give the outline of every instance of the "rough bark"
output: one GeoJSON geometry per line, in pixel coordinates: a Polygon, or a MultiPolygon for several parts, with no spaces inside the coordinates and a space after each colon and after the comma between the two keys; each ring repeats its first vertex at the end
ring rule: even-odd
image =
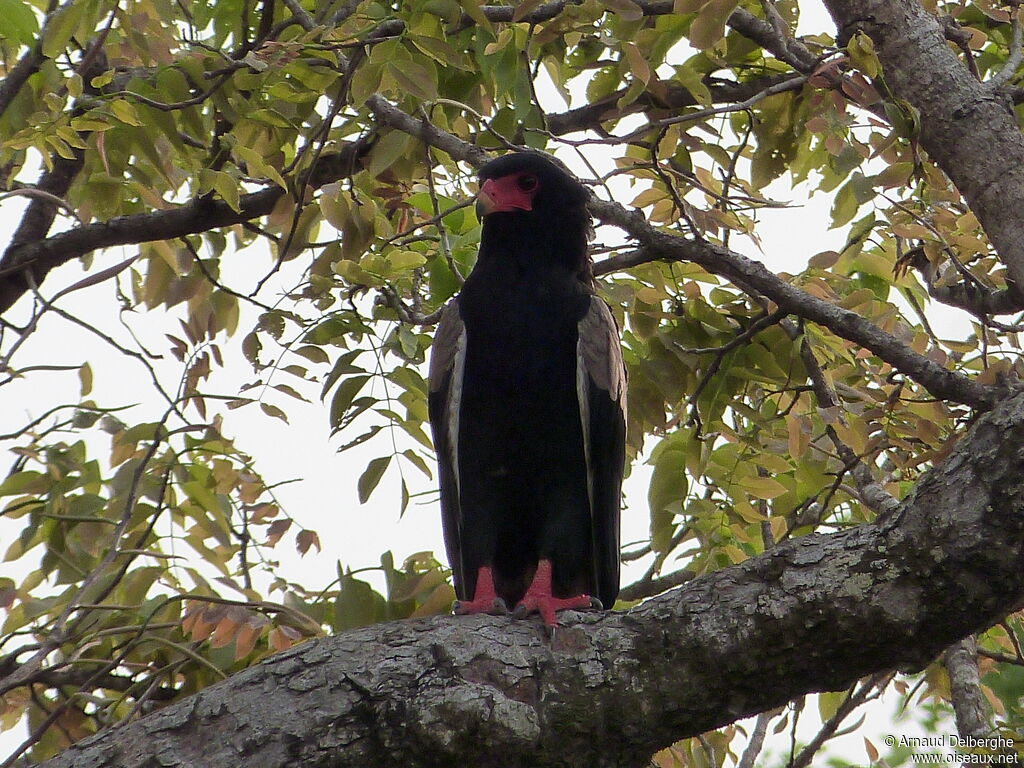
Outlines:
{"type": "Polygon", "coordinates": [[[1024,139],[1008,93],[992,83],[978,82],[946,43],[945,34],[938,18],[924,9],[918,0],[826,0],[825,4],[838,28],[840,42],[860,30],[870,36],[884,71],[885,82],[895,96],[910,103],[920,114],[920,144],[956,185],[975,214],[1017,286],[1024,286],[1024,231],[1017,216],[1008,216],[1006,212],[1024,209],[1024,139]]]}
{"type": "Polygon", "coordinates": [[[111,768],[115,766],[244,766],[258,756],[260,766],[505,766],[636,766],[660,747],[814,691],[844,688],[866,674],[891,669],[918,670],[953,642],[998,620],[1024,598],[1024,393],[1017,393],[980,419],[943,465],[926,475],[894,513],[853,529],[789,540],[757,558],[705,576],[623,613],[571,614],[550,641],[538,622],[498,617],[438,617],[378,625],[301,645],[155,714],[90,738],[45,764],[48,768],[111,768]]]}

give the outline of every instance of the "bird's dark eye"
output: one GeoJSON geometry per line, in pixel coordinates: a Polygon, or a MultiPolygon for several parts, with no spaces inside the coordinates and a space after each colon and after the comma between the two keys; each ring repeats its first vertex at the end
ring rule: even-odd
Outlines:
{"type": "Polygon", "coordinates": [[[538,185],[538,180],[536,176],[530,175],[525,175],[518,178],[517,182],[520,189],[525,192],[530,192],[536,189],[538,185]]]}

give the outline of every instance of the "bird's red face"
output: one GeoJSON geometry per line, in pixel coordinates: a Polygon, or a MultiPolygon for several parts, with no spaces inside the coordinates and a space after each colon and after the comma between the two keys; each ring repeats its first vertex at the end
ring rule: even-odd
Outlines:
{"type": "Polygon", "coordinates": [[[481,187],[477,203],[478,213],[481,217],[498,212],[532,211],[534,197],[540,188],[540,182],[535,172],[523,171],[498,178],[486,179],[481,187]]]}

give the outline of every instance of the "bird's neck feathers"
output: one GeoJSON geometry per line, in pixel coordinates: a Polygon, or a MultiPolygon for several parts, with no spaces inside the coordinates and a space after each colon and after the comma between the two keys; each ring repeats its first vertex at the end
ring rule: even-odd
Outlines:
{"type": "Polygon", "coordinates": [[[486,217],[483,225],[479,258],[479,265],[513,267],[521,271],[568,271],[588,286],[593,282],[592,267],[587,250],[586,224],[560,220],[554,225],[524,213],[497,213],[486,217]]]}

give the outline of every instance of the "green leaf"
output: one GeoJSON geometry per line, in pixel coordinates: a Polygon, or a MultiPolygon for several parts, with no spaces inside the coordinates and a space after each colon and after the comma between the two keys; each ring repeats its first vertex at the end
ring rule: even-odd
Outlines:
{"type": "Polygon", "coordinates": [[[116,118],[127,125],[138,127],[143,125],[143,121],[141,120],[135,107],[129,102],[123,99],[115,99],[109,103],[110,108],[116,118]]]}
{"type": "Polygon", "coordinates": [[[350,574],[345,574],[340,577],[340,590],[334,606],[334,622],[333,629],[338,632],[373,623],[385,617],[386,607],[384,597],[373,590],[371,586],[365,582],[355,578],[350,574]]]}
{"type": "MultiPolygon", "coordinates": [[[[50,484],[45,475],[36,471],[26,470],[11,474],[0,486],[0,496],[30,493],[28,494],[43,493],[48,490],[50,484]]],[[[9,516],[13,513],[5,513],[9,516]]]]}
{"type": "Polygon", "coordinates": [[[5,39],[28,45],[33,44],[39,31],[38,20],[32,10],[32,4],[21,0],[0,0],[0,39],[5,39]]]}
{"type": "Polygon", "coordinates": [[[260,405],[262,411],[267,415],[281,420],[288,424],[288,419],[286,413],[278,407],[269,403],[261,402],[260,405]]]}
{"type": "Polygon", "coordinates": [[[83,2],[65,3],[58,11],[51,16],[44,30],[42,51],[45,58],[55,59],[62,54],[75,32],[88,4],[83,2]]]}
{"type": "Polygon", "coordinates": [[[642,8],[637,4],[631,0],[601,0],[601,3],[621,17],[624,21],[638,21],[644,17],[642,8]]]}
{"type": "Polygon", "coordinates": [[[843,226],[851,221],[854,217],[859,209],[860,205],[857,200],[854,186],[852,181],[844,185],[835,196],[832,207],[831,212],[832,221],[831,228],[837,228],[843,226]]]}
{"type": "Polygon", "coordinates": [[[240,212],[240,195],[238,183],[228,172],[203,169],[200,174],[200,182],[204,190],[213,190],[236,212],[240,212]]]}
{"type": "Polygon", "coordinates": [[[287,183],[276,168],[265,160],[255,149],[242,145],[236,145],[233,150],[245,163],[250,176],[269,178],[283,189],[287,189],[287,183]]]}
{"type": "Polygon", "coordinates": [[[648,490],[648,500],[651,518],[652,547],[657,551],[664,551],[668,546],[674,530],[672,523],[675,513],[681,511],[681,502],[686,498],[688,491],[688,479],[686,471],[687,447],[691,437],[688,431],[679,431],[662,440],[652,453],[650,461],[654,466],[648,490]]]}
{"type": "Polygon", "coordinates": [[[352,376],[343,380],[332,399],[330,411],[330,423],[333,428],[340,425],[356,396],[367,382],[373,377],[368,374],[352,376]]]}
{"type": "Polygon", "coordinates": [[[484,14],[482,8],[483,4],[481,0],[459,0],[459,3],[467,15],[483,29],[493,34],[493,27],[491,23],[484,14]]]}
{"type": "Polygon", "coordinates": [[[632,74],[646,86],[651,78],[651,70],[649,65],[640,50],[634,42],[623,42],[623,50],[624,58],[632,74]]]}
{"type": "Polygon", "coordinates": [[[410,250],[394,251],[388,254],[388,261],[395,271],[400,271],[409,270],[421,266],[426,263],[426,258],[420,253],[410,250]]]}
{"type": "MultiPolygon", "coordinates": [[[[465,55],[443,40],[428,35],[406,35],[405,39],[426,55],[444,67],[453,67],[467,71],[473,70],[467,61],[465,55]]],[[[517,12],[522,6],[517,6],[517,12]]]]}
{"type": "Polygon", "coordinates": [[[395,130],[387,134],[374,145],[367,167],[367,172],[373,177],[377,177],[391,166],[400,158],[408,154],[411,138],[407,133],[395,130]]]}
{"type": "Polygon", "coordinates": [[[358,480],[357,487],[360,503],[365,503],[379,483],[382,477],[390,464],[392,457],[390,456],[379,457],[371,460],[358,480]]]}
{"type": "Polygon", "coordinates": [[[426,66],[412,61],[389,62],[387,66],[388,73],[395,81],[400,88],[409,95],[422,100],[431,100],[437,97],[437,86],[435,77],[426,66]]]}

